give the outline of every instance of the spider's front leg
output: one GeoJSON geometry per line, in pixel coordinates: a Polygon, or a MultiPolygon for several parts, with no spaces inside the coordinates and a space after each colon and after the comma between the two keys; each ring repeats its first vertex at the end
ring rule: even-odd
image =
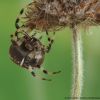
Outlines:
{"type": "Polygon", "coordinates": [[[55,32],[53,32],[53,36],[52,39],[49,35],[48,31],[46,29],[46,34],[48,38],[48,44],[47,48],[47,52],[48,54],[51,49],[52,44],[54,43],[55,32]]]}

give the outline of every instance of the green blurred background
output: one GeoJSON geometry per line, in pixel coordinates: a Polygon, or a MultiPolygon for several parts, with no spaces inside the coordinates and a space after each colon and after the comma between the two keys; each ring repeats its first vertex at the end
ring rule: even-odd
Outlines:
{"type": "MultiPolygon", "coordinates": [[[[61,70],[62,72],[61,74],[49,77],[47,78],[50,78],[54,81],[50,82],[42,81],[38,79],[32,77],[30,73],[22,68],[21,68],[13,63],[9,58],[9,47],[11,43],[10,40],[10,34],[14,33],[15,29],[14,23],[16,18],[19,13],[20,9],[30,2],[31,1],[23,0],[15,0],[17,1],[11,0],[6,0],[8,1],[1,0],[0,3],[0,100],[65,100],[65,97],[69,97],[70,96],[72,80],[72,58],[71,51],[72,53],[71,44],[71,40],[72,35],[70,30],[67,28],[62,31],[57,32],[55,42],[50,53],[46,55],[45,61],[43,65],[42,66],[47,69],[51,71],[61,70]]],[[[83,32],[82,36],[83,40],[83,44],[84,50],[83,49],[84,58],[83,56],[84,62],[84,78],[83,95],[81,96],[88,97],[100,97],[100,77],[99,79],[100,71],[100,31],[100,27],[96,27],[98,28],[91,28],[90,32],[86,33],[83,32]]]]}

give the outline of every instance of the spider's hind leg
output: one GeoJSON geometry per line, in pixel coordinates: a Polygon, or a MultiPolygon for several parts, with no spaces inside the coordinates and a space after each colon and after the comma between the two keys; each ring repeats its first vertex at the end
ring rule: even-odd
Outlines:
{"type": "Polygon", "coordinates": [[[47,70],[46,70],[41,67],[41,70],[44,74],[51,75],[59,74],[61,71],[51,72],[47,70]]]}
{"type": "Polygon", "coordinates": [[[41,80],[49,81],[53,81],[51,79],[47,79],[39,76],[38,75],[37,76],[30,65],[29,70],[29,71],[32,75],[32,76],[37,78],[41,80]]]}

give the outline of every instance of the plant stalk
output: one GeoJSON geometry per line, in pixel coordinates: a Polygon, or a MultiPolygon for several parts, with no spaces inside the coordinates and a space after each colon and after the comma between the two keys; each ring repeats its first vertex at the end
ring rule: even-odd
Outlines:
{"type": "Polygon", "coordinates": [[[81,34],[80,29],[79,29],[75,26],[73,29],[73,36],[72,40],[73,42],[73,46],[72,51],[73,49],[72,53],[73,51],[73,81],[72,85],[73,83],[72,88],[72,98],[71,96],[72,100],[74,99],[79,100],[80,100],[80,99],[82,92],[83,78],[82,80],[83,76],[83,66],[82,51],[82,45],[81,34]]]}

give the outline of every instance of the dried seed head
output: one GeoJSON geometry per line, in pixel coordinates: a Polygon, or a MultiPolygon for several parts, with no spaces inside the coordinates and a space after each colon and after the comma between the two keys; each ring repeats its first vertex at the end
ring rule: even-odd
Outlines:
{"type": "Polygon", "coordinates": [[[92,25],[96,25],[100,24],[100,0],[37,0],[28,5],[22,16],[22,18],[25,19],[26,20],[22,23],[24,27],[28,29],[28,31],[32,31],[34,29],[42,31],[48,30],[49,31],[56,31],[64,27],[69,26],[67,27],[72,27],[74,25],[82,25],[82,24],[90,26],[92,25]],[[23,15],[25,17],[23,18],[23,15]]]}

